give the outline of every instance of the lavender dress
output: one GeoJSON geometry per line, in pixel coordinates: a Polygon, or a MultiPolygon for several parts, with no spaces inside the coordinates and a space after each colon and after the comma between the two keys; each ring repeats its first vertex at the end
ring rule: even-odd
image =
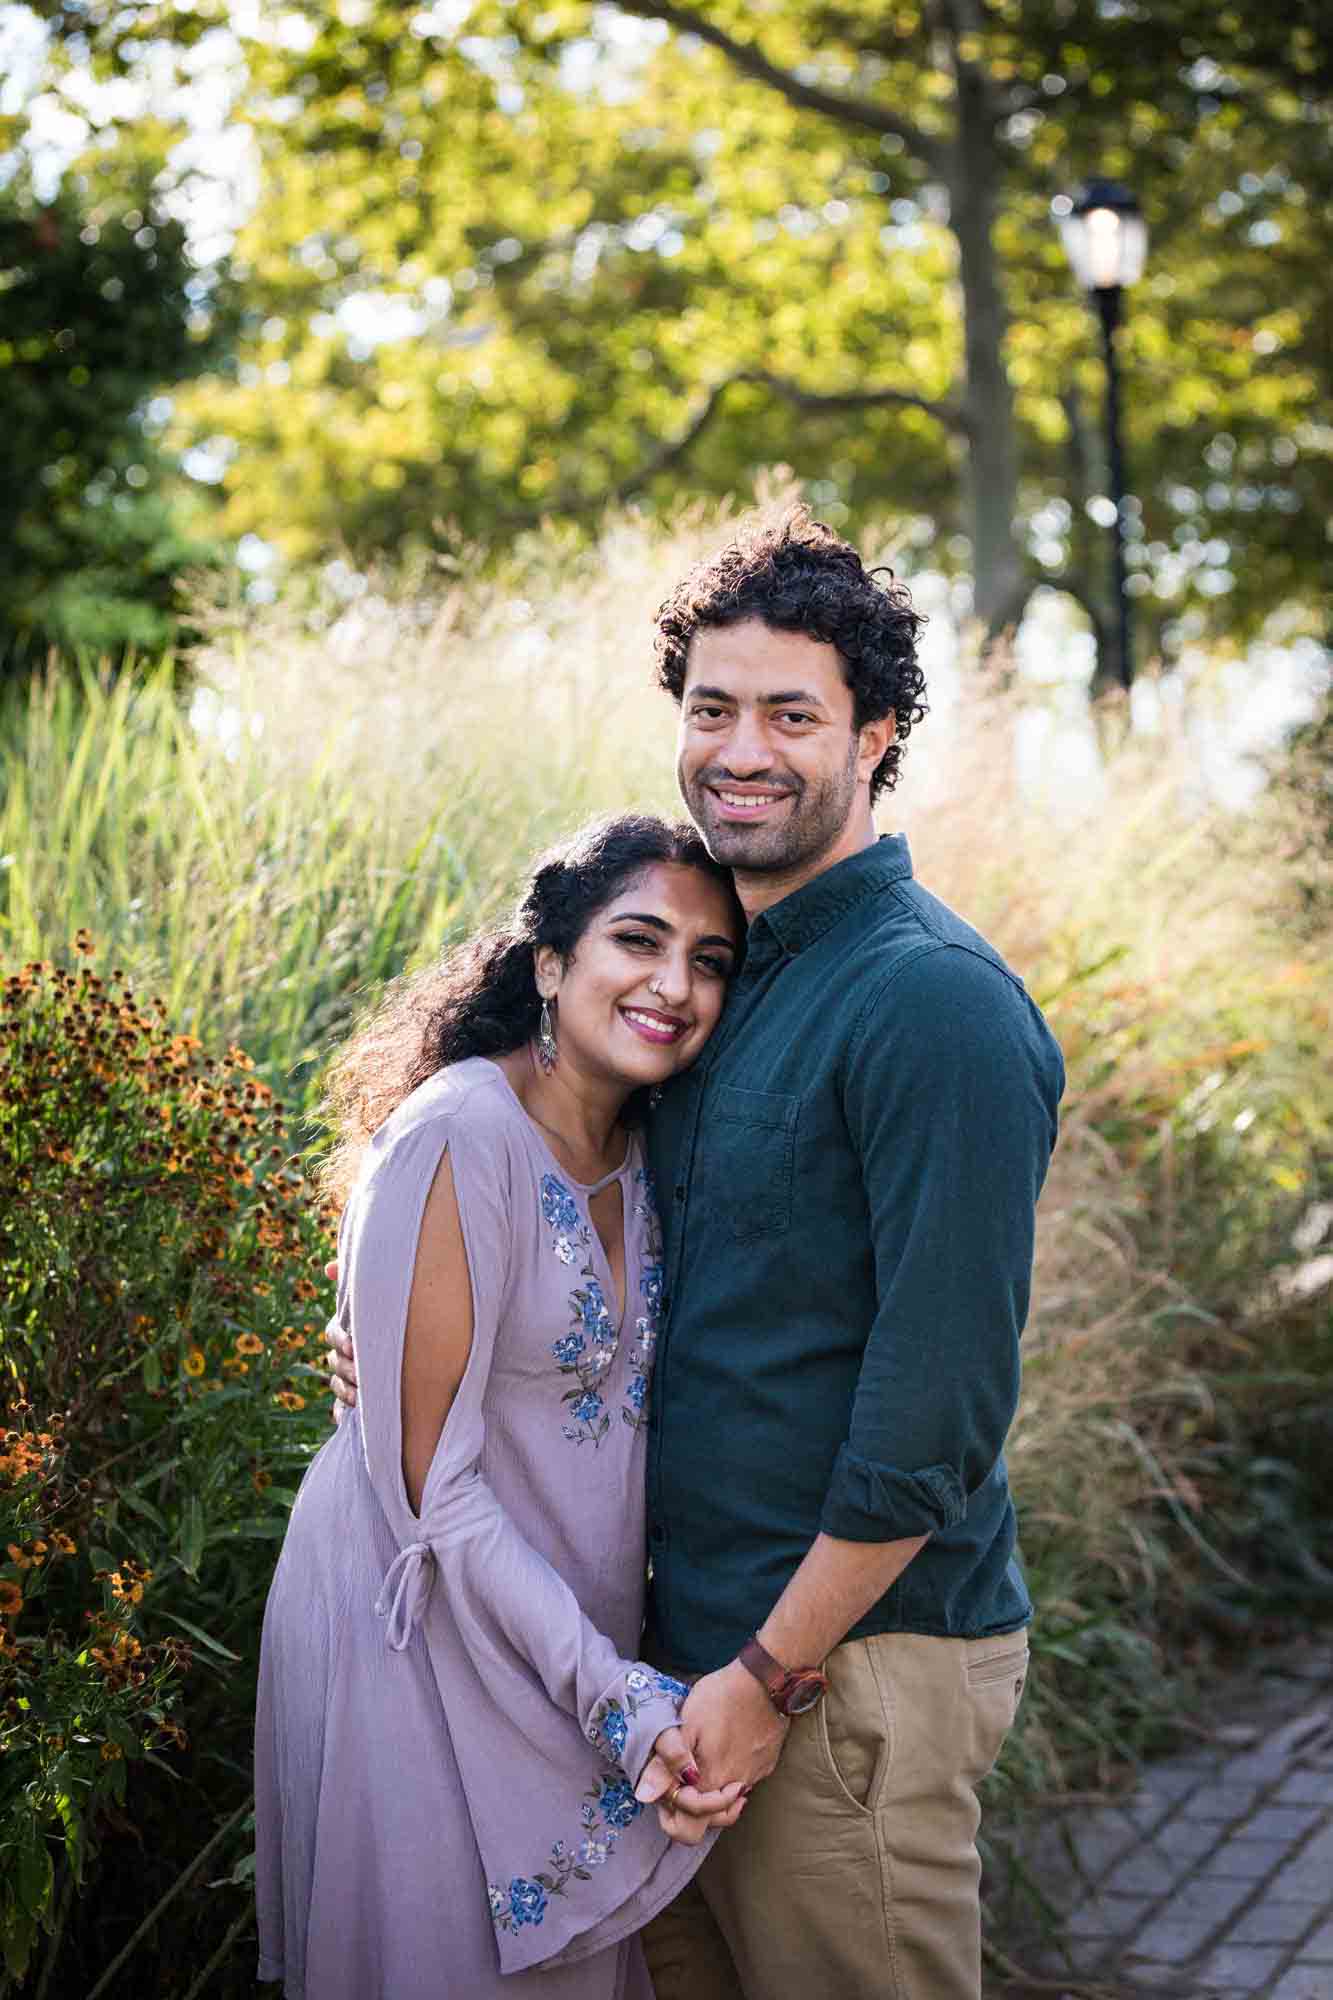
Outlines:
{"type": "Polygon", "coordinates": [[[360,1402],[311,1464],[294,1508],[265,1613],[256,1740],[257,1891],[262,1980],[284,1980],[288,2000],[652,2000],[635,1932],[683,1887],[708,1849],[671,1844],[632,1791],[659,1731],[674,1720],[684,1688],[635,1660],[643,1611],[645,1403],[662,1286],[658,1226],[637,1140],[619,1172],[625,1231],[625,1311],[617,1328],[612,1274],[586,1205],[595,1192],[564,1174],[498,1066],[478,1057],[439,1073],[398,1108],[372,1142],[342,1223],[339,1316],[355,1340],[360,1402]],[[473,1351],[426,1480],[420,1518],[412,1514],[401,1475],[400,1370],[416,1243],[428,1190],[448,1149],[473,1287],[473,1351]]]}

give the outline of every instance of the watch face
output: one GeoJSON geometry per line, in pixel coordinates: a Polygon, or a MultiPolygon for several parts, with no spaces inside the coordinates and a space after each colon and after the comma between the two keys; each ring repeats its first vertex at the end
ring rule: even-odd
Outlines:
{"type": "Polygon", "coordinates": [[[784,1691],[783,1708],[785,1713],[792,1716],[807,1712],[817,1705],[824,1695],[826,1683],[821,1675],[793,1677],[784,1691]]]}

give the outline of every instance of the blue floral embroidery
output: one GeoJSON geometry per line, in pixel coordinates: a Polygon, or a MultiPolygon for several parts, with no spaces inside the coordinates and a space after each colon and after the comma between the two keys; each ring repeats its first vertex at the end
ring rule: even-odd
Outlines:
{"type": "Polygon", "coordinates": [[[583,1227],[577,1206],[571,1194],[554,1175],[544,1175],[541,1185],[541,1202],[543,1215],[552,1228],[563,1234],[577,1235],[583,1227]]]}
{"type": "Polygon", "coordinates": [[[630,1825],[643,1809],[642,1805],[635,1797],[633,1788],[626,1777],[622,1779],[603,1781],[598,1800],[605,1822],[613,1828],[622,1829],[630,1825]]]}
{"type": "Polygon", "coordinates": [[[623,1703],[610,1697],[602,1699],[593,1710],[587,1731],[588,1740],[599,1747],[603,1744],[609,1747],[612,1757],[619,1763],[628,1742],[628,1724],[648,1703],[665,1696],[671,1700],[677,1709],[688,1693],[687,1686],[670,1676],[636,1666],[629,1669],[625,1676],[625,1691],[623,1703]]]}
{"type": "Polygon", "coordinates": [[[635,1340],[629,1355],[632,1374],[621,1413],[623,1422],[636,1430],[647,1423],[647,1408],[655,1349],[661,1321],[664,1279],[662,1239],[656,1204],[653,1177],[647,1169],[639,1169],[634,1176],[638,1194],[633,1211],[644,1223],[645,1260],[640,1275],[640,1293],[644,1309],[635,1322],[635,1340]]]}
{"type": "Polygon", "coordinates": [[[600,1725],[601,1731],[614,1757],[618,1762],[624,1751],[628,1740],[628,1725],[624,1709],[617,1702],[606,1702],[600,1725]]]}
{"type": "Polygon", "coordinates": [[[618,1349],[618,1336],[599,1280],[592,1265],[592,1233],[569,1189],[553,1174],[544,1175],[540,1185],[541,1211],[552,1233],[552,1249],[563,1264],[580,1266],[581,1284],[570,1293],[572,1323],[570,1331],[551,1344],[561,1374],[574,1378],[562,1397],[572,1421],[561,1425],[565,1439],[577,1443],[589,1442],[596,1450],[611,1429],[611,1416],[605,1411],[603,1390],[618,1349]]]}
{"type": "Polygon", "coordinates": [[[593,1869],[604,1864],[616,1846],[619,1835],[643,1810],[627,1780],[617,1775],[601,1779],[595,1789],[587,1793],[579,1814],[586,1833],[574,1852],[561,1839],[552,1844],[549,1869],[538,1870],[532,1878],[514,1877],[506,1888],[498,1883],[488,1883],[489,1910],[496,1928],[516,1937],[525,1925],[538,1925],[543,1921],[552,1896],[563,1896],[571,1880],[589,1881],[593,1869]]]}
{"type": "Polygon", "coordinates": [[[547,1894],[540,1882],[519,1877],[510,1882],[508,1894],[508,1925],[514,1932],[528,1924],[536,1925],[542,1922],[547,1906],[547,1894]]]}
{"type": "MultiPolygon", "coordinates": [[[[570,1292],[571,1330],[552,1343],[552,1353],[561,1373],[574,1379],[563,1395],[570,1420],[561,1426],[566,1440],[598,1448],[610,1430],[612,1418],[606,1407],[606,1392],[611,1368],[619,1350],[619,1335],[593,1262],[593,1235],[570,1189],[554,1174],[545,1174],[540,1185],[541,1210],[551,1232],[553,1250],[562,1263],[579,1266],[580,1283],[570,1292]]],[[[663,1249],[651,1173],[641,1168],[636,1171],[633,1214],[643,1222],[644,1259],[639,1273],[640,1312],[634,1322],[634,1337],[627,1356],[630,1371],[621,1406],[621,1420],[633,1430],[646,1424],[654,1354],[663,1308],[663,1249]]]]}

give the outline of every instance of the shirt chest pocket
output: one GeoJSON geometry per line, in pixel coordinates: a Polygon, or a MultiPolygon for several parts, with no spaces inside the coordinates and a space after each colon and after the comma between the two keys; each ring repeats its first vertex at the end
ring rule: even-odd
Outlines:
{"type": "Polygon", "coordinates": [[[743,1241],[785,1232],[791,1224],[796,1128],[800,1098],[790,1094],[719,1085],[709,1092],[699,1133],[697,1157],[705,1170],[698,1177],[702,1198],[736,1240],[743,1241]]]}

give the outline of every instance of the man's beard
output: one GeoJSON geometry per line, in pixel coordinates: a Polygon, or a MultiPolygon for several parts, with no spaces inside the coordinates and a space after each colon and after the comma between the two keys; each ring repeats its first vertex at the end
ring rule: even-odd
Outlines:
{"type": "MultiPolygon", "coordinates": [[[[687,785],[679,781],[688,810],[715,860],[741,874],[792,873],[828,851],[842,834],[852,813],[857,791],[858,741],[853,736],[844,770],[813,785],[791,778],[770,788],[793,800],[770,826],[717,820],[711,786],[725,788],[727,780],[723,770],[705,768],[687,785]]],[[[747,785],[765,782],[757,777],[746,777],[747,785]]]]}

